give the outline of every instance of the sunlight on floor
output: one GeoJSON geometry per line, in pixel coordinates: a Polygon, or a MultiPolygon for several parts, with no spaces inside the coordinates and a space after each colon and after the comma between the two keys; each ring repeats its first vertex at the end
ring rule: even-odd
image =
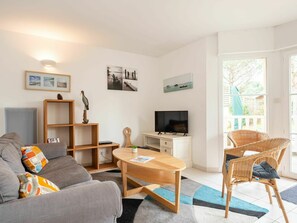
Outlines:
{"type": "MultiPolygon", "coordinates": [[[[246,183],[234,187],[233,192],[233,196],[260,206],[269,209],[269,212],[256,223],[281,223],[285,222],[281,211],[279,207],[275,198],[273,196],[273,204],[271,205],[266,191],[264,186],[257,183],[246,183]]],[[[182,172],[182,175],[193,180],[221,191],[222,185],[222,173],[208,173],[192,168],[188,168],[182,172]]],[[[297,205],[284,201],[283,201],[290,223],[297,223],[297,205]]],[[[293,186],[297,184],[297,181],[283,177],[278,180],[278,186],[280,192],[293,186]]]]}

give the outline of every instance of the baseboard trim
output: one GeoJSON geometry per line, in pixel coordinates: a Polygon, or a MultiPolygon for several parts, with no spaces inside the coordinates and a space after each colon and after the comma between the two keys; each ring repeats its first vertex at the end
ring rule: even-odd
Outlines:
{"type": "Polygon", "coordinates": [[[211,167],[207,167],[201,166],[197,164],[193,164],[192,167],[198,169],[202,171],[213,173],[220,173],[221,171],[221,169],[219,168],[211,167]]]}

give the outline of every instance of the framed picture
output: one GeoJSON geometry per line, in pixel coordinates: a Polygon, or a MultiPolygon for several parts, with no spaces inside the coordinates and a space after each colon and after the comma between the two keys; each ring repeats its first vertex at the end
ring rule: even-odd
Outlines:
{"type": "Polygon", "coordinates": [[[188,73],[186,74],[185,74],[177,76],[163,80],[163,89],[164,93],[172,92],[177,91],[189,89],[192,89],[193,87],[193,75],[192,73],[188,73]]]}
{"type": "Polygon", "coordinates": [[[47,143],[59,143],[60,141],[60,139],[58,138],[47,138],[47,143]]]}
{"type": "Polygon", "coordinates": [[[108,90],[114,90],[133,91],[138,91],[138,73],[137,69],[133,68],[117,66],[107,66],[107,86],[108,90]]]}
{"type": "Polygon", "coordinates": [[[41,72],[35,71],[25,71],[25,89],[30,90],[42,90],[49,91],[70,92],[71,86],[71,77],[70,75],[41,72]]]}

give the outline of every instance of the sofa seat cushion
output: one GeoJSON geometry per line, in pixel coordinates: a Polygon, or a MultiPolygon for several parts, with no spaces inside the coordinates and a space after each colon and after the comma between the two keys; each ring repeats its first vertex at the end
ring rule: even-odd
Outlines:
{"type": "Polygon", "coordinates": [[[47,174],[48,173],[65,168],[65,167],[72,166],[77,164],[75,160],[74,160],[72,156],[62,156],[64,157],[60,157],[53,159],[49,160],[49,161],[45,167],[39,172],[39,175],[47,174]]]}
{"type": "MultiPolygon", "coordinates": [[[[92,179],[91,175],[87,172],[85,168],[80,165],[75,163],[76,164],[65,166],[62,168],[53,170],[53,171],[43,171],[38,174],[39,175],[51,181],[55,184],[61,189],[71,185],[83,182],[88,181],[92,179]]],[[[50,160],[49,163],[50,164],[53,160],[50,160]]]]}
{"type": "Polygon", "coordinates": [[[18,152],[12,143],[7,143],[9,144],[1,145],[0,148],[0,157],[9,165],[13,172],[17,174],[17,175],[22,174],[26,172],[23,165],[21,161],[21,158],[18,152]]]}
{"type": "Polygon", "coordinates": [[[4,202],[16,199],[18,199],[19,195],[19,188],[20,184],[16,174],[15,174],[6,162],[1,158],[0,159],[0,203],[4,203],[4,202]]]}

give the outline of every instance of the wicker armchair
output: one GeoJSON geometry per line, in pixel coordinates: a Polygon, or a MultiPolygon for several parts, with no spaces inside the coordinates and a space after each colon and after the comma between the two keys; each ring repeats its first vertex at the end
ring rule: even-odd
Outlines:
{"type": "Polygon", "coordinates": [[[269,136],[265,133],[260,132],[251,130],[237,130],[229,132],[227,136],[229,140],[233,143],[234,147],[236,147],[251,143],[258,141],[264,140],[269,138],[269,136]]]}
{"type": "Polygon", "coordinates": [[[225,218],[228,218],[229,207],[232,195],[232,187],[237,184],[247,182],[251,182],[253,181],[264,184],[268,193],[269,194],[270,202],[272,202],[270,191],[266,188],[272,187],[273,189],[279,205],[283,213],[285,219],[287,223],[289,222],[281,199],[278,189],[275,177],[271,177],[263,178],[255,175],[255,165],[258,166],[265,162],[269,164],[273,169],[276,172],[279,166],[284,155],[285,151],[289,144],[290,140],[283,138],[273,138],[264,140],[252,143],[234,148],[224,150],[224,160],[222,169],[223,177],[222,197],[224,197],[224,184],[227,189],[227,194],[225,214],[225,218]],[[258,153],[248,156],[244,156],[245,151],[253,151],[258,153]]]}

